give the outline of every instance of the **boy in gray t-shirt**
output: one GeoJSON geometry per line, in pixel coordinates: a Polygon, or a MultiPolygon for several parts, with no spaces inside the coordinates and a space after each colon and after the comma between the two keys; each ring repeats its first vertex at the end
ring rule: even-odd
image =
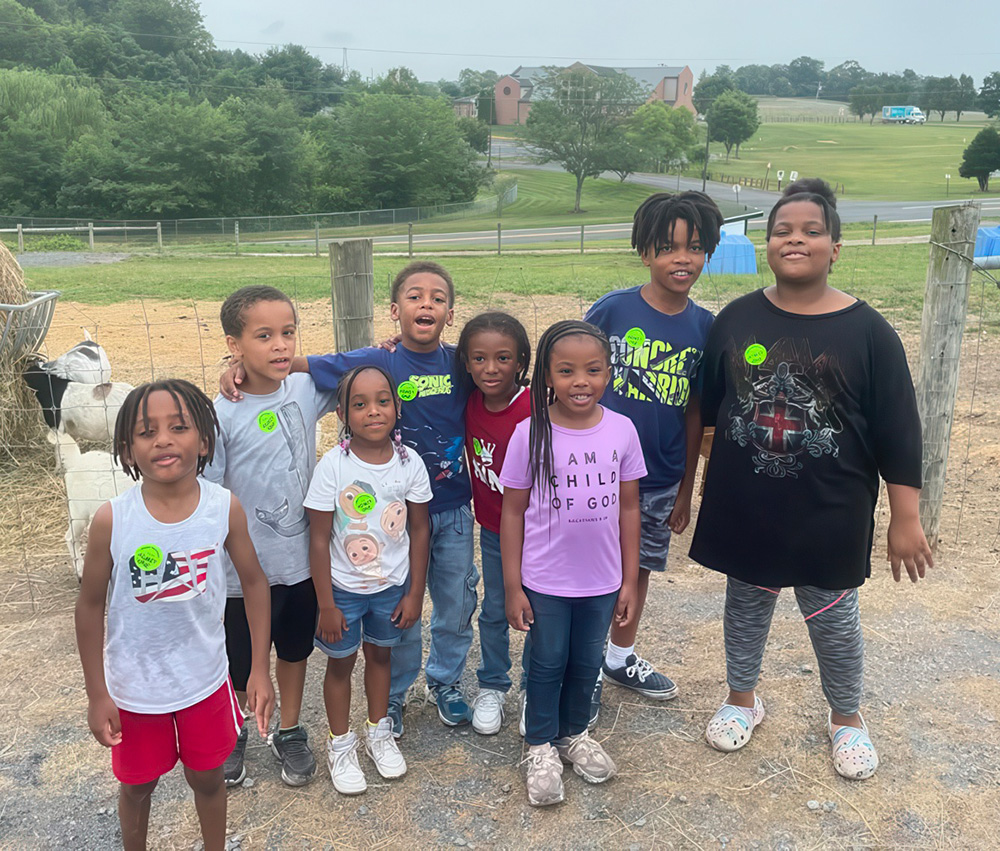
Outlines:
{"type": "MultiPolygon", "coordinates": [[[[309,563],[309,529],[303,503],[316,462],[316,424],[322,416],[336,409],[336,395],[318,391],[309,374],[288,374],[296,350],[297,320],[292,302],[280,290],[265,286],[249,286],[234,292],[221,307],[221,320],[231,354],[240,358],[247,374],[240,388],[245,398],[238,404],[219,396],[214,400],[221,428],[213,461],[203,475],[231,489],[245,507],[250,535],[271,589],[271,637],[277,654],[276,676],[280,698],[281,727],[270,738],[270,746],[282,764],[282,780],[295,787],[308,783],[317,768],[304,728],[299,724],[307,661],[313,647],[317,607],[309,563]]],[[[249,632],[239,579],[229,566],[225,625],[230,674],[239,700],[244,701],[250,662],[249,632]]],[[[225,767],[226,785],[239,785],[247,775],[243,764],[246,741],[245,727],[225,767]]]]}

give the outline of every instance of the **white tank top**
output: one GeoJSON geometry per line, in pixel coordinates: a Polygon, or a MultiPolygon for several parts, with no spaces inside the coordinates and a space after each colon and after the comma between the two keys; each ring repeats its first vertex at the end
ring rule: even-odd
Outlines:
{"type": "Polygon", "coordinates": [[[104,662],[107,689],[116,706],[136,713],[151,714],[170,713],[193,705],[215,692],[225,682],[228,672],[223,621],[227,583],[221,554],[229,531],[230,491],[199,477],[201,492],[198,506],[187,519],[169,525],[152,518],[143,501],[140,485],[112,500],[111,554],[114,563],[110,582],[104,662]]]}

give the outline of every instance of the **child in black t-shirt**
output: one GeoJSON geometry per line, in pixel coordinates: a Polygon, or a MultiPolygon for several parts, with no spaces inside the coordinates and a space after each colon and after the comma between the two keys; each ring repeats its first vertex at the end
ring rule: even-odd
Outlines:
{"type": "Polygon", "coordinates": [[[857,591],[869,573],[879,475],[887,481],[891,515],[888,531],[888,558],[897,582],[903,565],[914,583],[933,562],[918,518],[918,501],[921,478],[921,432],[913,387],[901,343],[889,324],[869,305],[829,286],[827,277],[840,252],[840,223],[830,186],[818,179],[793,182],[772,210],[767,225],[767,258],[777,283],[736,300],[719,313],[706,345],[702,402],[704,423],[718,427],[691,557],[728,576],[724,625],[729,696],[706,728],[709,744],[726,752],[745,746],[765,712],[755,690],[775,603],[781,587],[793,587],[818,659],[824,693],[831,707],[828,726],[835,769],[844,777],[864,780],[876,771],[878,758],[859,710],[863,675],[863,647],[857,591]]]}

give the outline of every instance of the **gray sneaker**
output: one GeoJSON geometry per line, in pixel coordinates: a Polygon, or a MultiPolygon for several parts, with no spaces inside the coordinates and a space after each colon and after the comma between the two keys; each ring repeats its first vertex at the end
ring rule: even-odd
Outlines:
{"type": "Polygon", "coordinates": [[[528,765],[526,781],[528,803],[532,806],[545,806],[561,803],[564,799],[564,790],[562,778],[563,766],[556,748],[549,743],[530,746],[525,761],[528,765]]]}
{"type": "Polygon", "coordinates": [[[602,783],[614,776],[617,772],[616,765],[598,742],[590,737],[589,732],[585,731],[577,735],[555,741],[555,747],[562,761],[573,765],[574,771],[586,781],[590,783],[602,783]]]}
{"type": "Polygon", "coordinates": [[[234,787],[242,784],[246,777],[244,759],[248,738],[248,731],[245,723],[241,728],[233,750],[224,762],[224,781],[226,787],[234,787]]]}
{"type": "Polygon", "coordinates": [[[316,769],[315,759],[309,747],[307,732],[303,727],[297,726],[283,733],[279,731],[271,734],[269,741],[272,752],[282,764],[282,781],[291,786],[301,786],[307,784],[312,778],[316,769]]]}

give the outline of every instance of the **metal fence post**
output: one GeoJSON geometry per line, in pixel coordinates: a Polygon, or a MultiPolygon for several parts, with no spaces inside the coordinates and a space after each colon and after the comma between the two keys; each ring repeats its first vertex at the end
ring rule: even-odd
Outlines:
{"type": "Polygon", "coordinates": [[[320,256],[320,249],[319,224],[317,220],[315,223],[315,256],[318,257],[320,256]]]}
{"type": "Polygon", "coordinates": [[[88,222],[88,227],[89,247],[90,251],[94,251],[94,226],[93,222],[88,222]]]}
{"type": "Polygon", "coordinates": [[[237,219],[234,223],[235,250],[236,255],[240,254],[239,253],[239,222],[237,219]]]}
{"type": "Polygon", "coordinates": [[[498,257],[501,253],[501,224],[499,221],[497,224],[497,251],[498,257]]]}
{"type": "Polygon", "coordinates": [[[872,240],[871,244],[874,246],[876,243],[876,237],[877,223],[878,217],[876,213],[873,218],[873,225],[872,240]]]}
{"type": "Polygon", "coordinates": [[[17,228],[18,250],[19,253],[24,253],[24,248],[23,225],[18,223],[17,228]]]}
{"type": "Polygon", "coordinates": [[[413,256],[413,226],[412,222],[408,222],[408,254],[411,259],[413,256]]]}
{"type": "Polygon", "coordinates": [[[585,226],[581,224],[580,229],[580,250],[581,256],[584,252],[585,226]]]}
{"type": "Polygon", "coordinates": [[[161,222],[157,221],[156,224],[156,231],[158,251],[162,253],[163,246],[162,237],[162,227],[161,222]]]}

